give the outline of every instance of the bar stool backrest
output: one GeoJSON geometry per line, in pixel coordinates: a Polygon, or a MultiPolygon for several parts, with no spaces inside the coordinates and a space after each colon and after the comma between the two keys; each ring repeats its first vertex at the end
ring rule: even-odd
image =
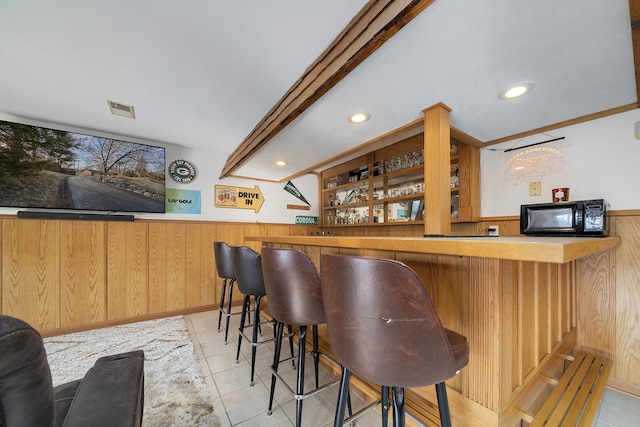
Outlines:
{"type": "Polygon", "coordinates": [[[261,257],[259,253],[246,246],[235,246],[231,248],[231,256],[235,270],[237,287],[245,295],[256,295],[261,296],[265,295],[265,290],[261,262],[261,257]]]}
{"type": "Polygon", "coordinates": [[[455,359],[435,307],[423,284],[414,271],[404,264],[393,260],[329,254],[321,254],[321,276],[328,333],[331,349],[341,363],[350,371],[366,380],[391,387],[418,387],[440,383],[454,376],[456,372],[455,359]]]}
{"type": "Polygon", "coordinates": [[[262,251],[262,264],[266,293],[269,300],[269,311],[276,319],[286,324],[305,326],[322,324],[326,323],[320,278],[316,268],[307,255],[300,251],[291,249],[270,248],[264,247],[262,251]]]}
{"type": "Polygon", "coordinates": [[[216,265],[217,272],[219,277],[223,279],[235,279],[235,271],[232,260],[231,255],[231,246],[224,242],[214,242],[214,253],[216,265]]]}

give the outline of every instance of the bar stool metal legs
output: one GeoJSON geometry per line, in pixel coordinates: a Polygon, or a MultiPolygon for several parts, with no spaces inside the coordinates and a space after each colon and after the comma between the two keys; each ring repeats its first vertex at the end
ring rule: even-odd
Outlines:
{"type": "MultiPolygon", "coordinates": [[[[268,415],[272,415],[272,411],[275,389],[276,377],[280,360],[282,341],[283,336],[284,338],[284,322],[277,321],[276,323],[274,356],[272,366],[272,372],[276,372],[272,375],[268,411],[268,415]]],[[[287,325],[291,356],[292,365],[295,369],[293,342],[293,331],[291,325],[287,325]]]]}
{"type": "Polygon", "coordinates": [[[449,408],[447,394],[446,390],[446,386],[444,382],[436,384],[436,392],[439,410],[441,425],[441,427],[451,427],[450,411],[449,408]]]}
{"type": "Polygon", "coordinates": [[[337,404],[334,422],[334,427],[343,426],[346,405],[346,401],[343,397],[347,395],[349,389],[350,371],[343,366],[341,369],[341,375],[339,393],[338,403],[337,404]]]}
{"type": "MultiPolygon", "coordinates": [[[[250,340],[251,346],[251,371],[250,386],[254,386],[255,369],[256,351],[259,344],[264,343],[258,341],[258,335],[260,328],[260,306],[262,295],[254,295],[254,320],[252,324],[252,335],[250,340]]],[[[238,363],[240,354],[242,341],[243,337],[249,339],[244,332],[246,325],[246,320],[248,317],[250,323],[251,300],[250,295],[245,295],[243,305],[240,324],[236,358],[236,363],[238,363]]],[[[275,332],[275,324],[274,326],[274,334],[275,332]]]]}
{"type": "MultiPolygon", "coordinates": [[[[317,325],[312,325],[313,349],[311,352],[307,352],[306,348],[307,326],[300,326],[298,334],[298,370],[296,380],[296,389],[294,390],[290,387],[278,373],[278,368],[279,364],[287,360],[280,361],[282,342],[284,335],[284,323],[277,321],[276,340],[272,369],[272,375],[268,411],[268,415],[272,414],[273,403],[276,383],[278,378],[292,393],[296,402],[296,427],[302,426],[302,414],[303,400],[325,390],[339,382],[337,379],[329,382],[323,385],[319,385],[319,358],[322,354],[318,348],[318,340],[317,325]],[[306,393],[304,391],[305,369],[306,364],[305,359],[309,353],[314,357],[315,377],[315,388],[306,393]]],[[[288,325],[290,345],[293,358],[292,330],[290,325],[288,325]]],[[[347,403],[350,415],[351,411],[350,396],[347,394],[347,403]]]]}
{"type": "Polygon", "coordinates": [[[240,313],[232,313],[232,307],[233,287],[236,279],[224,279],[221,292],[221,297],[219,309],[218,331],[220,331],[223,314],[225,317],[225,346],[228,341],[229,326],[230,322],[230,317],[240,313]],[[228,288],[228,297],[225,308],[225,292],[228,288]]]}

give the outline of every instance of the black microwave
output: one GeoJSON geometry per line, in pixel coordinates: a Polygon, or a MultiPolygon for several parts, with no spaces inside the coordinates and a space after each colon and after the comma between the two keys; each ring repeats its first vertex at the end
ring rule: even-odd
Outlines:
{"type": "Polygon", "coordinates": [[[586,236],[599,237],[608,235],[608,223],[606,213],[608,205],[604,199],[538,204],[521,205],[520,214],[520,230],[521,234],[537,236],[586,236]]]}

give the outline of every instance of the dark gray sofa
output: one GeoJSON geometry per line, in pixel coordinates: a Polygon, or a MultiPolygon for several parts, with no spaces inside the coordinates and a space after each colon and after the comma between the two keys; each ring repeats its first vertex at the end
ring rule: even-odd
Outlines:
{"type": "Polygon", "coordinates": [[[144,351],[136,351],[99,358],[84,378],[53,387],[46,354],[40,334],[24,321],[0,314],[0,427],[41,427],[76,426],[89,427],[140,426],[142,422],[144,395],[144,351]]]}

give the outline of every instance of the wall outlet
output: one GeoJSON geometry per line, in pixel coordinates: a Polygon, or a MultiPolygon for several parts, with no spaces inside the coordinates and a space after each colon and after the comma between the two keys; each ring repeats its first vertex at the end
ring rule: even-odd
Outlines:
{"type": "Polygon", "coordinates": [[[488,235],[491,236],[499,236],[499,227],[500,226],[494,225],[488,227],[488,235]]]}
{"type": "Polygon", "coordinates": [[[529,185],[529,196],[541,196],[541,184],[540,180],[535,182],[530,182],[529,185]]]}

